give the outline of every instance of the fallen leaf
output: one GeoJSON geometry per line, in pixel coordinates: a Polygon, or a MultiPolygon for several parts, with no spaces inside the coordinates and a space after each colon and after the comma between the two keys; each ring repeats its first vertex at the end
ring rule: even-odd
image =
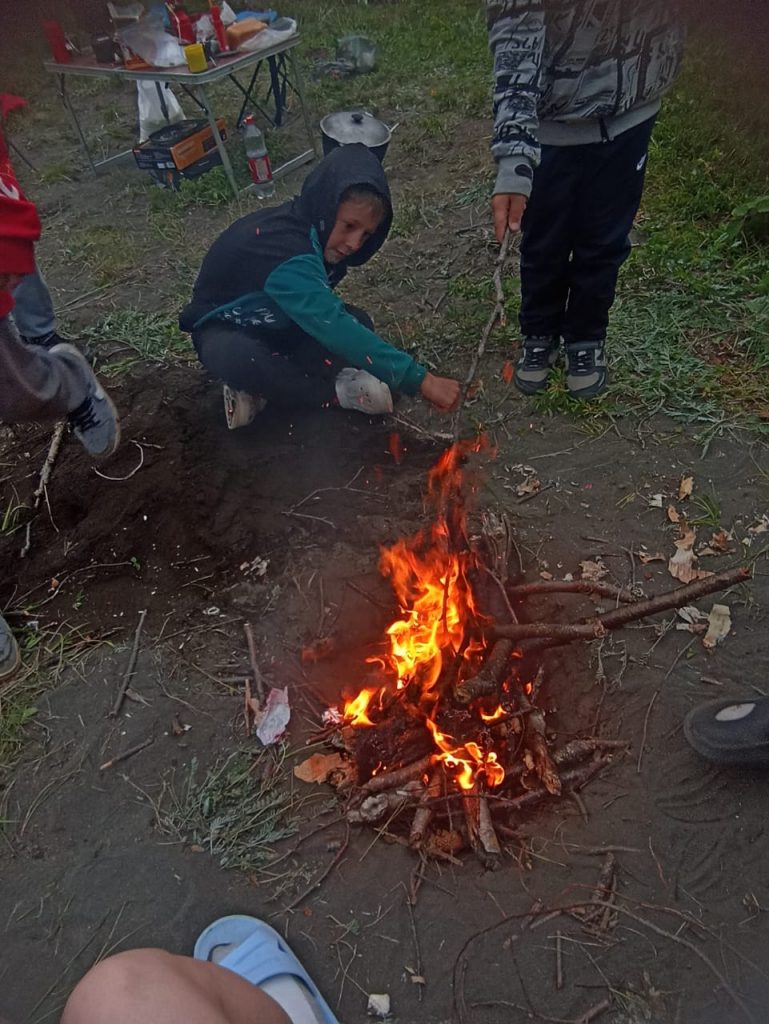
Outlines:
{"type": "Polygon", "coordinates": [[[256,735],[265,747],[278,741],[285,731],[290,720],[291,714],[287,688],[273,688],[269,690],[265,704],[264,711],[255,715],[256,735]]]}
{"type": "Polygon", "coordinates": [[[129,686],[125,692],[125,697],[135,703],[145,706],[151,706],[149,701],[140,693],[129,686]]]}
{"type": "Polygon", "coordinates": [[[599,557],[598,561],[592,561],[588,560],[580,562],[581,574],[581,579],[594,582],[600,581],[608,574],[608,570],[599,557]]]}
{"type": "Polygon", "coordinates": [[[185,730],[184,726],[178,716],[179,715],[174,715],[172,721],[172,731],[173,735],[177,737],[181,736],[185,734],[185,730]]]}
{"type": "Polygon", "coordinates": [[[294,767],[294,776],[303,781],[309,783],[318,783],[325,782],[331,773],[344,768],[347,763],[339,753],[329,754],[322,754],[316,753],[294,767]]]}
{"type": "Polygon", "coordinates": [[[719,552],[725,553],[730,551],[730,543],[733,539],[732,534],[724,529],[721,529],[713,533],[709,542],[709,546],[719,552]]]}
{"type": "Polygon", "coordinates": [[[335,636],[329,636],[316,641],[303,648],[301,654],[301,659],[303,663],[314,663],[330,657],[336,653],[337,643],[335,636]]]}
{"type": "Polygon", "coordinates": [[[513,378],[514,369],[512,361],[506,361],[503,367],[502,372],[502,379],[506,384],[510,384],[513,378]]]}
{"type": "Polygon", "coordinates": [[[667,509],[667,516],[668,520],[672,523],[679,523],[681,518],[680,514],[673,505],[669,505],[667,509]]]}
{"type": "Polygon", "coordinates": [[[697,557],[693,549],[696,538],[696,530],[688,525],[684,519],[680,525],[681,535],[675,542],[676,552],[668,561],[668,570],[671,576],[683,583],[687,583],[713,574],[697,569],[697,557]]]}
{"type": "Polygon", "coordinates": [[[757,522],[748,528],[748,532],[752,534],[761,534],[769,531],[769,515],[764,514],[757,522]]]}
{"type": "Polygon", "coordinates": [[[647,564],[651,562],[665,561],[665,556],[658,552],[653,554],[641,551],[636,552],[639,561],[643,564],[647,564]]]}
{"type": "Polygon", "coordinates": [[[539,575],[544,580],[549,581],[554,579],[553,574],[549,572],[545,571],[541,571],[539,575]]]}
{"type": "Polygon", "coordinates": [[[679,485],[678,498],[679,500],[683,500],[687,498],[692,494],[694,483],[694,476],[682,477],[679,485]]]}
{"type": "Polygon", "coordinates": [[[541,487],[540,480],[534,476],[531,476],[516,486],[516,493],[519,497],[536,494],[540,491],[541,487]]]}
{"type": "Polygon", "coordinates": [[[688,606],[683,606],[677,610],[677,615],[687,623],[694,623],[707,620],[708,616],[695,606],[690,605],[688,606]]]}
{"type": "Polygon", "coordinates": [[[714,604],[708,617],[708,629],[706,634],[703,639],[703,645],[708,649],[713,649],[727,636],[731,628],[731,619],[730,610],[728,606],[720,604],[714,604]]]}

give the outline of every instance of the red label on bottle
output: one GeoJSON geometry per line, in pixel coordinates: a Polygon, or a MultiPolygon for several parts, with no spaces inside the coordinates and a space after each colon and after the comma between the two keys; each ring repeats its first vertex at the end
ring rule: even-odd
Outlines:
{"type": "Polygon", "coordinates": [[[248,159],[249,172],[254,183],[258,185],[263,184],[272,180],[272,173],[268,154],[263,156],[248,159]]]}

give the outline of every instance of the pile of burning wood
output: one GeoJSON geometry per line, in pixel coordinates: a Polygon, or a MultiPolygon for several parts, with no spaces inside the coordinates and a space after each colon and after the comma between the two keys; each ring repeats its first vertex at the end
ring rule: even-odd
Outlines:
{"type": "Polygon", "coordinates": [[[544,714],[538,705],[543,678],[542,651],[549,646],[598,637],[628,622],[679,606],[748,578],[743,568],[720,573],[647,601],[604,583],[552,581],[517,585],[510,577],[511,533],[506,518],[486,513],[469,528],[464,495],[473,489],[462,468],[469,453],[479,449],[479,442],[461,442],[446,451],[428,477],[428,498],[435,518],[424,529],[382,551],[380,569],[391,581],[402,615],[387,628],[389,651],[383,659],[370,659],[373,680],[339,710],[327,711],[327,735],[343,755],[330,778],[346,801],[348,822],[382,825],[392,837],[427,855],[450,860],[469,845],[487,868],[497,867],[502,857],[500,839],[515,838],[516,813],[543,800],[581,789],[628,746],[624,741],[591,737],[573,740],[551,751],[544,714]],[[530,593],[591,592],[611,601],[616,607],[599,617],[573,624],[519,621],[521,606],[530,593]]]}

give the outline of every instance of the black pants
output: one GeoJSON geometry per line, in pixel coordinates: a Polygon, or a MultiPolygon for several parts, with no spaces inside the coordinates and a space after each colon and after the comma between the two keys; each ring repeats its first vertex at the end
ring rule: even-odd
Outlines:
{"type": "MultiPolygon", "coordinates": [[[[293,333],[277,336],[261,328],[248,328],[220,320],[211,320],[192,332],[192,339],[200,360],[211,374],[236,389],[262,396],[271,404],[284,408],[317,408],[336,402],[335,378],[345,364],[309,335],[297,328],[293,333]]],[[[366,327],[373,330],[373,322],[366,312],[351,305],[346,305],[347,311],[366,327]]]]}
{"type": "Polygon", "coordinates": [[[642,196],[649,142],[655,118],[651,118],[608,142],[576,146],[542,146],[541,163],[535,173],[532,193],[522,223],[520,324],[523,335],[561,335],[565,342],[605,339],[609,312],[613,302],[619,269],[630,252],[629,233],[642,196]]]}

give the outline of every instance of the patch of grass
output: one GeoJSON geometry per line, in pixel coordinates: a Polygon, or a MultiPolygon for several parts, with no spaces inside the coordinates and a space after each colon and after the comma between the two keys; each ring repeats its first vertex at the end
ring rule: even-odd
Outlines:
{"type": "Polygon", "coordinates": [[[83,331],[83,336],[96,345],[108,345],[109,354],[99,368],[101,372],[109,376],[124,372],[139,362],[164,365],[192,359],[193,355],[189,338],[179,330],[175,317],[133,309],[125,309],[108,314],[83,331]],[[129,355],[123,354],[127,348],[129,355]]]}
{"type": "Polygon", "coordinates": [[[722,513],[720,502],[716,494],[696,494],[691,496],[690,501],[691,509],[695,512],[688,517],[692,525],[708,526],[716,529],[720,526],[722,513]]]}
{"type": "Polygon", "coordinates": [[[3,816],[4,791],[21,754],[27,729],[38,713],[37,703],[40,696],[59,683],[63,672],[74,664],[82,665],[84,659],[105,641],[65,622],[50,627],[26,613],[5,612],[6,617],[13,629],[21,654],[21,667],[15,677],[0,690],[0,826],[3,816]]]}
{"type": "Polygon", "coordinates": [[[85,266],[91,271],[94,283],[98,285],[118,283],[131,278],[137,266],[141,264],[146,257],[140,242],[135,236],[118,225],[93,224],[77,228],[70,233],[67,243],[66,254],[77,268],[85,266]]]}
{"type": "Polygon", "coordinates": [[[73,181],[73,170],[69,163],[58,162],[54,162],[46,165],[40,169],[39,175],[42,182],[46,184],[52,184],[64,181],[73,181]]]}
{"type": "Polygon", "coordinates": [[[274,857],[273,848],[275,843],[297,832],[300,801],[290,786],[294,777],[284,766],[286,747],[279,746],[253,751],[238,750],[221,759],[198,781],[198,762],[193,757],[180,793],[171,790],[171,805],[162,820],[163,826],[183,840],[203,846],[225,867],[256,873],[265,868],[274,857]]]}

